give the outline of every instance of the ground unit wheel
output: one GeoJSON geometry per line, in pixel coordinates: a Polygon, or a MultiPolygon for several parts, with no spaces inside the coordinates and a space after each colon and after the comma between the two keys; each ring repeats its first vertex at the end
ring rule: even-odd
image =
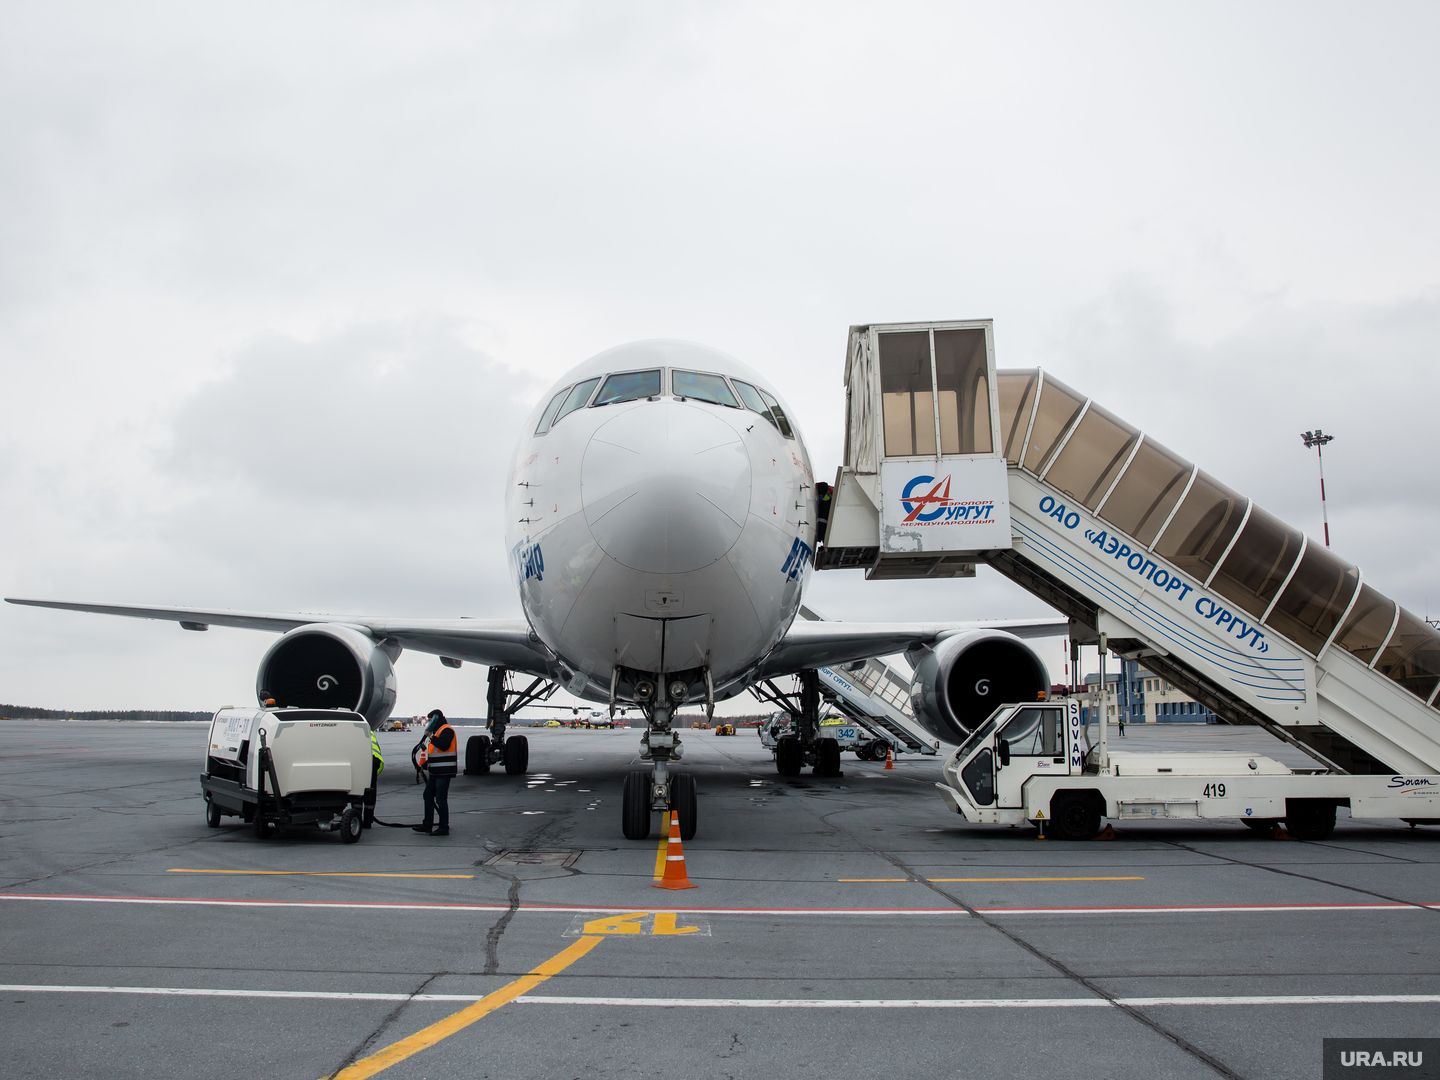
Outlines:
{"type": "Polygon", "coordinates": [[[1055,836],[1063,840],[1088,840],[1099,834],[1102,815],[1096,800],[1088,794],[1061,792],[1052,797],[1051,807],[1052,815],[1050,824],[1055,836]]]}
{"type": "Polygon", "coordinates": [[[506,773],[510,775],[522,775],[528,770],[528,739],[524,736],[509,736],[504,745],[504,763],[506,773]]]}
{"type": "Polygon", "coordinates": [[[678,815],[681,841],[691,840],[696,833],[697,823],[698,802],[696,785],[692,774],[682,773],[676,775],[671,782],[671,808],[678,815]]]}
{"type": "Polygon", "coordinates": [[[1280,819],[1270,818],[1245,818],[1241,821],[1246,827],[1256,832],[1269,833],[1280,821],[1280,819]]]}
{"type": "Polygon", "coordinates": [[[464,771],[466,775],[484,774],[490,772],[490,738],[483,736],[471,736],[466,743],[464,771]]]}
{"type": "Polygon", "coordinates": [[[1321,800],[1287,800],[1285,824],[1286,831],[1295,838],[1308,841],[1322,840],[1330,836],[1335,827],[1336,811],[1334,803],[1321,800]]]}
{"type": "Polygon", "coordinates": [[[625,839],[644,840],[648,838],[651,826],[650,773],[646,771],[632,771],[625,776],[622,798],[622,826],[625,839]]]}
{"type": "Polygon", "coordinates": [[[215,802],[211,801],[206,803],[206,821],[209,828],[218,828],[221,822],[222,813],[218,805],[215,802]]]}
{"type": "Polygon", "coordinates": [[[835,777],[841,775],[841,753],[838,741],[832,738],[823,738],[818,741],[816,757],[815,775],[825,777],[835,777]]]}
{"type": "Polygon", "coordinates": [[[890,744],[883,740],[877,739],[870,744],[869,751],[870,760],[883,762],[888,759],[890,748],[890,744]]]}
{"type": "Polygon", "coordinates": [[[362,834],[363,825],[362,816],[352,807],[348,807],[341,813],[340,826],[340,832],[343,843],[352,844],[358,841],[362,834]]]}
{"type": "Polygon", "coordinates": [[[776,747],[776,764],[777,772],[783,776],[798,776],[803,766],[803,751],[799,738],[795,736],[784,736],[777,740],[776,747]]]}
{"type": "Polygon", "coordinates": [[[271,822],[261,816],[257,813],[253,823],[254,833],[258,839],[268,839],[275,835],[277,827],[271,822]]]}

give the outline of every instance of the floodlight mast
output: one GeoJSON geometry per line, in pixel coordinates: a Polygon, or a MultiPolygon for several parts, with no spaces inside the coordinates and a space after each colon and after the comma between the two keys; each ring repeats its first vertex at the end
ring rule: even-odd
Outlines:
{"type": "Polygon", "coordinates": [[[1333,440],[1334,436],[1324,434],[1322,430],[1317,428],[1313,431],[1307,431],[1301,434],[1306,449],[1314,447],[1317,451],[1317,459],[1319,463],[1322,511],[1322,520],[1324,528],[1324,541],[1327,548],[1331,545],[1328,530],[1328,512],[1326,506],[1325,488],[1323,472],[1323,446],[1333,440]]]}

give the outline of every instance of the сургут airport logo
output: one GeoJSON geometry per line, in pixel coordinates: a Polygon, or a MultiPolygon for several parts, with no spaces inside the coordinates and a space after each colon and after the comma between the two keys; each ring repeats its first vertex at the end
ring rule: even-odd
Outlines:
{"type": "Polygon", "coordinates": [[[902,506],[906,514],[903,525],[958,524],[994,521],[995,501],[982,499],[968,500],[951,498],[951,475],[940,478],[928,475],[917,475],[906,484],[901,495],[902,506]]]}

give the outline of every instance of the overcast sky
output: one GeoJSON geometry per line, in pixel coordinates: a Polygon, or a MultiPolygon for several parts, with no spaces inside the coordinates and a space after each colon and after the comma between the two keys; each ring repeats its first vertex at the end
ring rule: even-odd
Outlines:
{"type": "MultiPolygon", "coordinates": [[[[81,4],[12,2],[0,7],[0,585],[6,595],[273,610],[490,617],[519,615],[501,548],[500,477],[524,412],[554,378],[591,354],[630,339],[663,336],[703,341],[767,372],[789,398],[822,476],[840,463],[844,334],[852,322],[994,317],[1000,367],[1041,365],[1314,537],[1321,532],[1316,464],[1297,434],[1316,425],[1337,435],[1326,457],[1333,544],[1378,587],[1419,613],[1440,614],[1440,488],[1433,416],[1440,389],[1440,160],[1436,5],[1207,4],[81,4]]],[[[253,700],[255,666],[272,636],[16,608],[0,605],[0,702],[68,708],[211,708],[253,700]]],[[[957,619],[1048,615],[1048,608],[985,570],[973,582],[872,584],[849,572],[816,575],[809,602],[838,617],[957,619]]],[[[482,712],[484,669],[403,657],[398,712],[482,712]]]]}

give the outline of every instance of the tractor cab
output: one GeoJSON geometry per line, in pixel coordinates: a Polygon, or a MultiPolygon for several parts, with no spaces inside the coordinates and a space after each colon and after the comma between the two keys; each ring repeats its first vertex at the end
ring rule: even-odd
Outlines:
{"type": "Polygon", "coordinates": [[[953,808],[975,823],[1019,823],[1024,821],[1024,785],[1034,776],[1078,775],[1083,771],[1086,751],[1083,743],[1078,700],[1065,700],[1003,705],[969,735],[942,767],[947,784],[938,785],[949,802],[958,802],[953,808]]]}

